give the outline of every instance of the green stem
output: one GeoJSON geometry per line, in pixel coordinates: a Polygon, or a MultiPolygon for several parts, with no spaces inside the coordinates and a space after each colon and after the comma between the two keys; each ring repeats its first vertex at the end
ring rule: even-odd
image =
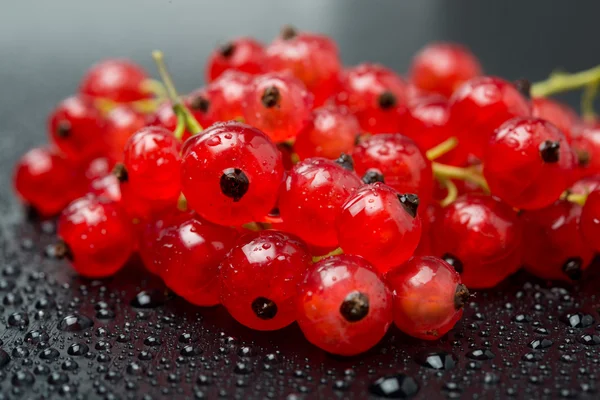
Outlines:
{"type": "Polygon", "coordinates": [[[587,121],[593,121],[597,116],[594,109],[594,101],[596,97],[598,92],[598,88],[600,81],[595,81],[585,87],[581,99],[581,110],[583,119],[587,121]]]}
{"type": "Polygon", "coordinates": [[[179,140],[182,140],[186,127],[186,118],[184,113],[182,112],[176,112],[177,120],[177,124],[174,133],[175,138],[179,140]]]}
{"type": "Polygon", "coordinates": [[[443,180],[454,179],[463,180],[475,183],[489,193],[489,187],[484,177],[472,168],[464,168],[432,162],[432,167],[434,174],[438,179],[443,180]]]}
{"type": "Polygon", "coordinates": [[[571,74],[562,72],[551,74],[547,80],[533,84],[531,90],[532,97],[544,97],[558,93],[580,88],[590,84],[600,79],[600,66],[597,66],[590,69],[571,74]]]}
{"type": "Polygon", "coordinates": [[[426,151],[426,157],[431,161],[432,161],[442,156],[447,153],[453,149],[458,145],[458,141],[456,137],[452,137],[434,147],[426,151]]]}
{"type": "Polygon", "coordinates": [[[449,179],[447,179],[442,181],[442,182],[447,190],[448,193],[444,199],[439,202],[442,207],[446,207],[455,201],[458,195],[458,190],[455,184],[449,179]]]}
{"type": "Polygon", "coordinates": [[[320,256],[314,256],[312,259],[313,262],[317,262],[328,257],[344,254],[343,250],[339,247],[324,255],[320,256]]]}

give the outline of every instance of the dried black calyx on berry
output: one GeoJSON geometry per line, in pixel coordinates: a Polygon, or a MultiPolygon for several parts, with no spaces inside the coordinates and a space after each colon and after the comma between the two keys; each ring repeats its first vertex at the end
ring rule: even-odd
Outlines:
{"type": "Polygon", "coordinates": [[[268,216],[271,217],[276,218],[280,216],[280,211],[278,207],[274,207],[269,213],[268,216]]]}
{"type": "Polygon", "coordinates": [[[297,36],[297,30],[291,25],[284,25],[281,30],[280,34],[281,38],[285,40],[289,40],[297,36]]]}
{"type": "Polygon", "coordinates": [[[547,140],[540,144],[539,149],[542,160],[546,163],[555,163],[559,161],[560,142],[554,141],[547,140]]]}
{"type": "Polygon", "coordinates": [[[583,262],[582,258],[578,257],[573,257],[566,260],[566,261],[563,265],[562,270],[570,279],[576,281],[581,279],[583,274],[582,266],[583,262]]]}
{"type": "Polygon", "coordinates": [[[445,253],[441,258],[454,268],[459,274],[463,272],[463,263],[455,256],[449,253],[445,253]]]}
{"type": "Polygon", "coordinates": [[[235,44],[232,42],[228,42],[220,47],[220,53],[223,57],[227,58],[233,55],[233,54],[235,50],[235,44]]]}
{"type": "Polygon", "coordinates": [[[578,161],[578,165],[581,167],[585,167],[589,166],[591,160],[591,156],[589,152],[584,150],[575,149],[575,152],[577,156],[578,161]]]}
{"type": "Polygon", "coordinates": [[[281,99],[281,95],[279,90],[276,86],[272,86],[265,89],[261,98],[262,104],[267,108],[272,108],[279,105],[281,99]]]}
{"type": "Polygon", "coordinates": [[[72,129],[70,122],[65,120],[61,120],[58,124],[56,128],[56,133],[58,137],[62,138],[66,138],[70,136],[71,132],[71,127],[72,129]]]}
{"type": "Polygon", "coordinates": [[[414,218],[417,214],[417,210],[419,205],[419,197],[415,194],[398,194],[397,196],[402,206],[406,211],[410,215],[414,218]]]}
{"type": "Polygon", "coordinates": [[[128,181],[128,173],[124,164],[120,163],[117,163],[113,169],[113,173],[118,180],[118,181],[122,183],[128,181]]]}
{"type": "Polygon", "coordinates": [[[531,83],[529,80],[523,78],[521,79],[515,80],[513,84],[518,91],[525,97],[528,99],[532,98],[531,97],[531,83]]]}
{"type": "Polygon", "coordinates": [[[358,291],[355,291],[348,294],[342,303],[340,307],[340,313],[347,321],[352,322],[356,322],[361,320],[367,316],[369,311],[369,301],[368,296],[358,291]]]}
{"type": "Polygon", "coordinates": [[[470,296],[469,290],[467,288],[464,284],[458,284],[455,293],[454,302],[455,308],[458,310],[464,307],[464,306],[467,302],[470,296]]]}
{"type": "Polygon", "coordinates": [[[354,171],[354,162],[351,156],[347,154],[343,153],[342,153],[338,159],[335,162],[343,168],[350,171],[354,171]]]}
{"type": "Polygon", "coordinates": [[[58,242],[53,245],[48,246],[45,252],[47,257],[58,259],[66,259],[73,261],[73,256],[71,251],[68,245],[64,241],[60,239],[58,242]]]}
{"type": "Polygon", "coordinates": [[[385,183],[384,182],[384,177],[382,173],[379,170],[375,169],[369,169],[364,175],[361,180],[366,184],[373,184],[377,182],[385,183]]]}
{"type": "Polygon", "coordinates": [[[228,197],[232,198],[235,203],[240,200],[248,190],[249,186],[249,180],[246,174],[241,170],[237,168],[229,168],[224,171],[220,179],[220,187],[223,194],[228,197]]]}
{"type": "Polygon", "coordinates": [[[265,320],[269,320],[274,318],[277,314],[278,309],[276,304],[271,300],[267,298],[263,297],[257,297],[251,304],[252,309],[258,318],[265,320]]]}
{"type": "Polygon", "coordinates": [[[193,96],[190,102],[190,108],[194,110],[203,112],[204,113],[208,112],[208,111],[210,107],[210,101],[204,97],[202,96],[193,96]]]}
{"type": "Polygon", "coordinates": [[[390,91],[385,91],[379,96],[378,100],[378,104],[381,109],[389,109],[395,106],[397,102],[396,96],[390,91]]]}

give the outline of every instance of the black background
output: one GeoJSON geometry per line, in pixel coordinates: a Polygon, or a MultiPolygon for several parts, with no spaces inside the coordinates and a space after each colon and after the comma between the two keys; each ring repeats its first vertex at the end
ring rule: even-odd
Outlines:
{"type": "MultiPolygon", "coordinates": [[[[187,92],[203,84],[205,58],[214,46],[238,35],[250,35],[268,43],[284,23],[331,35],[338,43],[344,63],[351,65],[365,60],[381,62],[402,73],[407,70],[412,55],[430,40],[455,40],[466,44],[478,55],[486,71],[512,79],[523,77],[538,81],[556,68],[577,71],[600,63],[597,23],[600,3],[591,1],[360,1],[356,0],[250,1],[162,1],[0,0],[0,241],[0,346],[12,359],[0,369],[0,398],[49,398],[65,392],[84,398],[200,397],[253,398],[366,398],[369,385],[383,374],[406,373],[421,387],[417,397],[518,398],[594,397],[600,354],[595,347],[580,343],[582,333],[599,334],[596,322],[585,328],[572,328],[560,318],[572,311],[586,313],[598,322],[598,280],[588,279],[580,286],[554,289],[521,273],[493,292],[477,294],[464,319],[450,335],[437,343],[424,343],[409,338],[393,329],[380,346],[364,356],[347,359],[331,357],[308,345],[295,325],[279,333],[262,334],[239,327],[221,308],[202,309],[189,306],[179,299],[171,299],[163,306],[140,311],[129,303],[141,289],[163,291],[162,285],[145,274],[134,263],[114,278],[104,281],[86,281],[73,276],[65,264],[41,257],[44,245],[52,241],[51,224],[28,223],[11,190],[11,167],[22,152],[46,140],[45,117],[57,102],[75,91],[82,74],[92,63],[106,57],[130,57],[154,72],[149,51],[158,48],[164,51],[180,92],[187,92]],[[453,370],[438,372],[422,367],[415,361],[422,351],[435,348],[453,352],[457,361],[453,370]],[[74,311],[92,317],[95,327],[79,332],[63,332],[56,329],[57,322],[74,311]],[[476,361],[465,356],[470,350],[487,348],[496,356],[492,360],[476,361]],[[187,344],[177,340],[182,332],[192,333],[193,356],[179,356],[187,344]],[[72,343],[88,343],[87,356],[70,356],[67,350],[72,343]],[[8,325],[15,311],[28,316],[29,322],[20,329],[8,325]],[[532,350],[527,343],[545,337],[553,343],[547,350],[532,350]],[[39,356],[46,346],[60,351],[57,359],[45,360],[39,356]],[[56,375],[28,375],[44,364],[56,375]],[[46,332],[45,344],[36,343],[35,332],[46,332]],[[151,352],[152,360],[139,360],[142,352],[151,352]],[[51,301],[47,309],[37,301],[42,298],[51,301]],[[525,322],[514,322],[517,315],[527,315],[525,322]],[[142,367],[142,374],[135,373],[132,362],[142,367]],[[263,358],[277,352],[274,363],[263,358]],[[120,333],[132,339],[119,343],[120,333]],[[161,339],[156,347],[148,337],[161,339]],[[26,348],[30,357],[18,358],[26,348]]],[[[565,98],[576,105],[576,95],[565,98]]]]}

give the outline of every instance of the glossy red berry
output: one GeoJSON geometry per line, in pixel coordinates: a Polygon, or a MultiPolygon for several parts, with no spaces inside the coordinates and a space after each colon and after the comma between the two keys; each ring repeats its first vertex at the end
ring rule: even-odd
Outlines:
{"type": "Polygon", "coordinates": [[[219,303],[219,291],[218,268],[220,263],[235,244],[237,233],[235,229],[211,223],[197,216],[190,215],[188,219],[163,229],[154,244],[154,269],[162,278],[167,286],[176,293],[195,305],[206,306],[211,306],[219,303]]]}
{"type": "Polygon", "coordinates": [[[146,125],[146,117],[142,114],[129,107],[123,105],[115,108],[109,112],[106,118],[106,132],[107,152],[113,160],[119,161],[123,161],[123,153],[128,140],[135,133],[141,129],[146,125]]]}
{"type": "Polygon", "coordinates": [[[297,306],[297,321],[306,338],[313,344],[330,353],[347,356],[359,354],[368,350],[379,342],[386,332],[392,320],[392,297],[381,276],[370,264],[360,257],[349,255],[342,255],[326,258],[310,267],[299,287],[297,306]]]}
{"type": "Polygon", "coordinates": [[[213,222],[225,225],[238,225],[249,222],[262,220],[273,208],[277,199],[277,192],[283,177],[283,169],[280,152],[270,139],[260,130],[238,122],[215,124],[200,135],[192,137],[185,143],[182,158],[182,190],[188,202],[189,207],[195,210],[204,218],[213,222]]]}
{"type": "Polygon", "coordinates": [[[330,159],[336,159],[343,153],[350,154],[361,131],[359,124],[355,116],[339,108],[329,107],[324,107],[313,110],[312,114],[312,123],[295,138],[294,149],[301,159],[313,157],[322,157],[330,159]]]}
{"type": "Polygon", "coordinates": [[[600,125],[593,125],[579,129],[577,134],[571,137],[571,145],[577,156],[577,167],[574,172],[576,177],[583,177],[600,174],[600,125]]]}
{"type": "Polygon", "coordinates": [[[553,124],[566,136],[569,141],[573,138],[575,129],[576,130],[581,122],[576,112],[567,105],[552,99],[539,97],[532,99],[532,115],[535,117],[547,120],[553,124]]]}
{"type": "Polygon", "coordinates": [[[131,224],[116,204],[104,201],[91,196],[87,196],[76,200],[64,209],[59,219],[57,233],[65,245],[63,253],[70,261],[74,269],[81,275],[88,277],[104,277],[112,275],[124,265],[134,250],[135,240],[131,224]]]}
{"type": "Polygon", "coordinates": [[[91,182],[96,179],[104,177],[110,174],[115,166],[115,162],[112,158],[104,157],[99,157],[90,161],[87,165],[85,172],[85,178],[87,182],[91,182]]]}
{"type": "Polygon", "coordinates": [[[269,73],[256,78],[248,90],[244,110],[244,121],[263,131],[275,142],[281,142],[295,137],[309,125],[311,118],[311,112],[313,101],[312,95],[308,92],[302,82],[290,74],[282,73],[269,73]]]}
{"type": "Polygon", "coordinates": [[[432,200],[433,182],[431,165],[419,148],[410,138],[397,134],[382,134],[372,136],[359,142],[352,153],[357,174],[362,177],[368,170],[373,168],[377,169],[383,174],[386,184],[401,193],[413,193],[418,195],[422,204],[427,204],[432,200]]]}
{"type": "Polygon", "coordinates": [[[207,81],[210,82],[214,80],[227,70],[231,69],[241,71],[253,75],[262,73],[264,69],[265,57],[263,46],[257,41],[251,38],[246,37],[242,37],[231,41],[217,48],[210,54],[207,65],[207,81]]]}
{"type": "Polygon", "coordinates": [[[86,184],[78,166],[71,163],[51,148],[35,148],[28,151],[16,164],[13,179],[15,189],[22,201],[30,205],[43,216],[52,216],[57,214],[70,202],[85,193],[86,184]]]}
{"type": "Polygon", "coordinates": [[[522,237],[522,228],[516,212],[509,206],[490,196],[475,194],[467,194],[459,198],[442,211],[432,226],[434,254],[454,266],[457,271],[461,274],[462,282],[470,288],[491,288],[519,269],[521,258],[522,237]]]}
{"type": "Polygon", "coordinates": [[[421,207],[421,211],[419,214],[421,221],[422,228],[421,231],[421,237],[418,245],[414,253],[415,256],[427,256],[434,253],[432,246],[432,227],[435,223],[437,217],[441,214],[442,210],[438,203],[434,202],[427,205],[423,213],[423,207],[421,207]]]}
{"type": "Polygon", "coordinates": [[[336,219],[345,201],[358,187],[362,186],[362,182],[357,175],[333,161],[321,158],[310,158],[299,163],[289,172],[281,188],[279,200],[279,211],[285,225],[285,230],[290,231],[311,245],[328,248],[337,246],[338,241],[335,224],[336,219]]]}
{"type": "Polygon", "coordinates": [[[106,145],[104,121],[100,113],[95,107],[92,101],[86,98],[80,97],[71,97],[62,101],[54,111],[50,114],[48,127],[51,141],[70,159],[78,161],[81,160],[88,160],[106,152],[106,145]]]}
{"type": "Polygon", "coordinates": [[[218,121],[225,122],[242,118],[244,111],[244,103],[247,92],[254,77],[246,73],[234,70],[228,70],[221,75],[214,81],[209,84],[206,89],[207,97],[210,102],[209,106],[212,113],[213,123],[218,121]]]}
{"type": "Polygon", "coordinates": [[[463,83],[482,74],[482,69],[480,63],[471,51],[466,47],[456,43],[432,43],[423,48],[413,59],[411,67],[410,78],[412,83],[421,90],[440,94],[446,97],[450,97],[457,87],[463,83]]]}
{"type": "Polygon", "coordinates": [[[407,97],[407,84],[398,74],[378,64],[370,64],[366,63],[346,70],[342,73],[339,92],[335,95],[335,103],[347,107],[349,111],[357,117],[363,130],[370,133],[392,133],[399,132],[401,119],[406,110],[405,104],[407,97]]]}
{"type": "Polygon", "coordinates": [[[341,63],[335,42],[327,36],[305,32],[297,33],[292,27],[288,27],[283,30],[281,35],[266,48],[266,66],[269,71],[290,71],[305,84],[306,88],[314,95],[315,106],[321,106],[328,98],[332,96],[337,88],[341,67],[341,63]]]}
{"type": "Polygon", "coordinates": [[[408,335],[427,340],[437,340],[448,332],[461,319],[463,312],[463,308],[469,297],[469,291],[461,282],[460,276],[453,267],[443,260],[436,257],[428,256],[424,257],[415,257],[403,265],[390,270],[385,276],[386,282],[393,295],[394,313],[394,322],[399,329],[408,335]]]}
{"type": "Polygon", "coordinates": [[[79,90],[81,94],[88,96],[108,99],[117,102],[130,102],[150,97],[149,93],[143,90],[143,82],[148,78],[148,74],[144,71],[142,67],[129,60],[123,59],[109,59],[94,65],[88,70],[81,81],[79,90]]]}
{"type": "Polygon", "coordinates": [[[483,173],[493,194],[511,206],[520,209],[537,209],[552,204],[572,182],[576,158],[565,137],[555,126],[545,120],[533,118],[514,118],[502,125],[493,135],[486,149],[483,161],[484,167],[483,173]]]}
{"type": "Polygon", "coordinates": [[[582,210],[580,220],[580,231],[587,245],[588,245],[598,253],[600,250],[600,191],[596,190],[590,193],[587,198],[582,210]]]}
{"type": "Polygon", "coordinates": [[[594,255],[593,251],[584,240],[580,226],[580,218],[583,210],[580,205],[563,200],[559,200],[551,205],[539,210],[526,211],[521,214],[524,230],[524,236],[527,240],[523,247],[524,251],[523,262],[527,270],[540,278],[552,280],[577,280],[581,278],[582,273],[589,265],[594,255]]]}
{"type": "Polygon", "coordinates": [[[366,185],[359,189],[346,200],[337,221],[337,232],[339,244],[345,253],[358,255],[363,257],[381,273],[385,273],[391,268],[399,266],[412,256],[419,243],[421,235],[421,221],[417,214],[419,199],[415,194],[400,194],[395,190],[385,184],[378,182],[371,185],[366,185]]]}
{"type": "Polygon", "coordinates": [[[506,121],[517,116],[525,117],[530,115],[531,107],[528,101],[513,84],[496,77],[483,76],[474,78],[466,82],[457,89],[452,96],[449,103],[450,123],[465,153],[469,153],[475,157],[481,159],[483,155],[484,149],[496,129],[506,121]]]}
{"type": "Polygon", "coordinates": [[[282,232],[268,230],[260,232],[250,233],[239,239],[238,243],[221,263],[220,272],[221,301],[232,317],[242,324],[252,329],[261,330],[278,330],[290,324],[296,319],[296,304],[297,286],[312,261],[308,248],[301,240],[282,232]]]}

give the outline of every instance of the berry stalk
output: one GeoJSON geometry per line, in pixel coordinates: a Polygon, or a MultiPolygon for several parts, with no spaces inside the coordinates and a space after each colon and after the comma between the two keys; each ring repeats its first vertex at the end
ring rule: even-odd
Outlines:
{"type": "Polygon", "coordinates": [[[457,179],[472,182],[478,185],[489,193],[489,187],[484,177],[472,168],[464,168],[432,162],[432,167],[434,174],[438,179],[442,180],[457,179]]]}
{"type": "Polygon", "coordinates": [[[458,144],[458,140],[456,137],[452,137],[430,149],[426,153],[426,157],[431,161],[439,158],[455,148],[458,144]]]}
{"type": "Polygon", "coordinates": [[[458,195],[458,190],[455,184],[450,179],[446,179],[446,180],[441,181],[444,186],[447,190],[448,193],[444,199],[439,202],[442,207],[446,207],[455,201],[458,195]]]}
{"type": "Polygon", "coordinates": [[[328,257],[344,254],[343,250],[339,247],[326,254],[321,256],[313,256],[312,259],[313,263],[315,263],[319,261],[328,257]]]}
{"type": "Polygon", "coordinates": [[[587,201],[588,194],[587,194],[568,193],[570,194],[566,194],[565,199],[570,202],[575,203],[581,206],[585,205],[586,199],[587,201]]]}
{"type": "Polygon", "coordinates": [[[590,69],[571,74],[569,73],[559,72],[551,74],[547,80],[536,83],[532,85],[531,91],[532,97],[545,97],[550,95],[584,87],[600,80],[600,66],[597,66],[590,69]]]}
{"type": "Polygon", "coordinates": [[[586,86],[583,92],[581,99],[581,110],[583,119],[587,121],[593,121],[597,117],[596,113],[594,109],[594,101],[597,95],[598,91],[598,87],[600,83],[600,80],[598,80],[589,85],[586,86]]]}

